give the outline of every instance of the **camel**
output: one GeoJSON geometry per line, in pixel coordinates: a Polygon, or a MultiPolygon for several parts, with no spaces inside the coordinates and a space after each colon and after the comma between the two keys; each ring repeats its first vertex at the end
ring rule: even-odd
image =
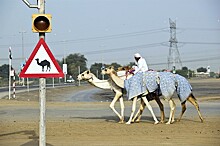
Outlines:
{"type": "Polygon", "coordinates": [[[110,105],[110,107],[113,111],[119,118],[120,119],[119,123],[124,123],[124,108],[125,108],[122,95],[123,95],[122,90],[121,88],[116,85],[113,81],[107,80],[102,80],[98,79],[95,75],[88,70],[86,71],[85,71],[77,76],[77,79],[80,80],[84,80],[88,81],[88,82],[96,87],[103,89],[108,89],[113,90],[114,93],[115,91],[115,95],[110,105]],[[115,103],[116,103],[119,98],[121,109],[121,115],[116,111],[115,107],[115,103]]]}
{"type": "Polygon", "coordinates": [[[49,68],[49,72],[51,68],[50,63],[49,61],[45,60],[44,60],[40,62],[39,63],[39,58],[34,59],[36,60],[38,65],[41,66],[42,66],[42,72],[44,72],[44,66],[48,67],[47,68],[46,70],[47,72],[49,68]]]}
{"type": "MultiPolygon", "coordinates": [[[[134,118],[133,117],[134,111],[135,113],[137,98],[138,98],[137,96],[133,98],[132,112],[130,118],[126,123],[127,124],[132,124],[130,123],[135,122],[135,120],[138,116],[138,120],[137,118],[136,122],[139,122],[145,105],[147,105],[148,108],[152,115],[155,122],[154,123],[154,124],[158,124],[159,123],[153,111],[151,106],[148,101],[155,99],[160,108],[161,112],[161,123],[165,122],[164,121],[164,116],[165,118],[163,105],[160,101],[159,96],[155,93],[147,93],[149,94],[140,95],[139,98],[141,98],[141,104],[140,108],[134,118]]],[[[119,77],[118,76],[116,72],[113,67],[109,67],[102,70],[102,74],[106,74],[110,75],[111,79],[115,82],[120,82],[120,80],[118,80],[114,79],[119,77]]],[[[122,88],[122,87],[124,88],[123,86],[119,86],[122,88]]]]}
{"type": "MultiPolygon", "coordinates": [[[[164,80],[163,78],[163,74],[167,75],[168,74],[174,82],[172,82],[176,85],[173,85],[177,91],[177,93],[181,102],[182,110],[182,111],[177,121],[180,121],[186,109],[186,101],[189,101],[196,109],[198,113],[199,117],[202,123],[204,120],[201,114],[198,103],[197,103],[196,99],[191,91],[191,88],[190,89],[189,87],[190,91],[188,91],[189,95],[185,96],[187,98],[182,98],[180,92],[182,92],[184,91],[181,91],[182,87],[186,85],[191,87],[190,85],[187,80],[183,77],[177,74],[168,73],[161,73],[160,80],[164,80]],[[188,84],[183,84],[186,83],[188,84]]],[[[168,100],[170,107],[170,116],[168,122],[165,124],[170,124],[174,122],[174,121],[175,104],[173,100],[172,99],[172,95],[170,95],[174,93],[172,93],[169,95],[164,97],[164,99],[168,100]]],[[[117,81],[114,83],[120,84],[120,87],[123,87],[124,85],[124,84],[123,80],[122,80],[114,74],[114,76],[112,76],[113,81],[117,81]]],[[[109,71],[113,72],[115,71],[111,68],[109,68],[109,71]]],[[[135,103],[137,101],[133,101],[133,106],[135,103]]],[[[140,114],[142,113],[138,113],[135,115],[140,114]]],[[[160,74],[158,73],[157,73],[158,75],[160,74]]],[[[140,111],[141,110],[137,111],[140,112],[140,111]]],[[[124,69],[126,69],[125,67],[124,69]]],[[[158,82],[160,82],[159,80],[158,82]]]]}

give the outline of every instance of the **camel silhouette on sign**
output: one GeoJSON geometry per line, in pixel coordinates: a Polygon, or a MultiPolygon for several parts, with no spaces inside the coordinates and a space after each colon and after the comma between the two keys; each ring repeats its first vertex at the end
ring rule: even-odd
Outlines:
{"type": "Polygon", "coordinates": [[[46,72],[49,70],[49,72],[51,68],[50,63],[50,62],[46,60],[46,59],[40,62],[39,63],[39,58],[36,58],[38,59],[34,59],[36,60],[38,65],[41,66],[42,66],[42,72],[44,72],[44,66],[46,66],[47,67],[46,72]]]}

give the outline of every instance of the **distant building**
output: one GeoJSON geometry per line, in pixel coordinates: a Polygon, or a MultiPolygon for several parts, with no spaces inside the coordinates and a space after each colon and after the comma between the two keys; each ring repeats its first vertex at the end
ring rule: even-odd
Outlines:
{"type": "Polygon", "coordinates": [[[210,66],[207,66],[207,71],[205,72],[197,72],[196,70],[195,75],[197,77],[206,78],[210,77],[210,73],[211,71],[210,66]]]}

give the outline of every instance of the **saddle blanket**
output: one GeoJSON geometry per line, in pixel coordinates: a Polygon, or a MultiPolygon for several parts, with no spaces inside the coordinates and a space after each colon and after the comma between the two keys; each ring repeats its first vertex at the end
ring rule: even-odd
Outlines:
{"type": "Polygon", "coordinates": [[[160,90],[161,94],[167,99],[170,99],[174,93],[176,91],[179,98],[181,102],[184,102],[191,93],[192,89],[191,85],[188,82],[185,78],[177,74],[173,74],[169,72],[162,72],[149,71],[145,72],[139,72],[129,79],[125,80],[124,83],[125,88],[127,92],[128,101],[129,100],[130,100],[137,96],[158,90],[160,90]]]}

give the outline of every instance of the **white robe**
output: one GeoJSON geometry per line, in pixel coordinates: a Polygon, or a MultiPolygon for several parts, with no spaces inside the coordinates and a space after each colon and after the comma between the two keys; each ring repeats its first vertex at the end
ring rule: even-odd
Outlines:
{"type": "Polygon", "coordinates": [[[136,61],[137,67],[138,68],[135,68],[134,74],[135,74],[140,71],[140,72],[144,72],[148,71],[148,67],[145,59],[141,57],[138,61],[137,63],[136,61]]]}

